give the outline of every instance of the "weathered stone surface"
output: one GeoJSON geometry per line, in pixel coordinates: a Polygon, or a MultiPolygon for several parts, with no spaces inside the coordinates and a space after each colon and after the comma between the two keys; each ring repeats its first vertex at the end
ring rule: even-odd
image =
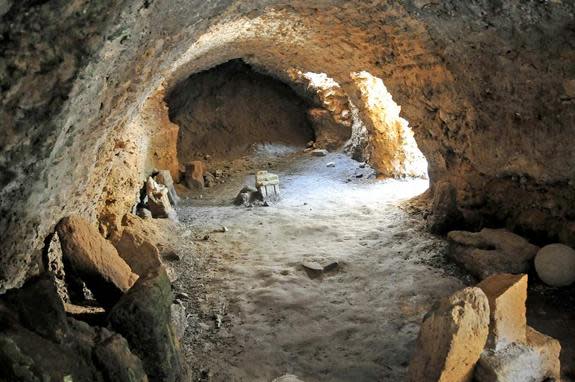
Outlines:
{"type": "Polygon", "coordinates": [[[499,350],[514,342],[524,343],[526,340],[526,329],[527,325],[526,318],[527,282],[528,278],[527,275],[497,274],[487,278],[475,286],[483,290],[489,301],[490,313],[490,332],[487,345],[489,349],[499,350]]]}
{"type": "Polygon", "coordinates": [[[569,285],[575,282],[575,249],[562,244],[551,244],[541,248],[537,254],[534,261],[536,270],[539,277],[548,285],[560,287],[569,285]]]}
{"type": "Polygon", "coordinates": [[[95,346],[93,352],[94,363],[102,372],[106,381],[131,382],[147,382],[148,380],[141,361],[138,357],[131,353],[128,343],[122,336],[110,332],[103,328],[100,331],[98,342],[95,346]]]}
{"type": "Polygon", "coordinates": [[[478,382],[540,382],[545,381],[549,378],[560,381],[560,367],[559,354],[561,348],[559,342],[538,332],[531,328],[528,328],[527,335],[527,343],[514,343],[498,351],[488,350],[483,353],[476,369],[475,378],[478,382]]]}
{"type": "Polygon", "coordinates": [[[69,302],[70,299],[65,280],[66,276],[63,261],[63,255],[60,240],[56,231],[52,236],[48,245],[47,256],[47,264],[46,268],[54,275],[58,293],[63,302],[69,302]]]}
{"type": "Polygon", "coordinates": [[[140,278],[136,283],[120,300],[113,308],[109,315],[110,327],[127,339],[131,349],[142,361],[149,379],[153,381],[179,381],[185,369],[180,351],[180,347],[175,335],[173,326],[171,322],[171,309],[172,301],[171,284],[165,271],[162,267],[153,270],[140,278]]]}
{"type": "Polygon", "coordinates": [[[176,191],[174,187],[174,182],[170,173],[170,171],[166,170],[160,170],[154,178],[155,181],[160,184],[165,186],[168,190],[168,195],[170,203],[174,206],[178,205],[179,199],[176,191]]]}
{"type": "Polygon", "coordinates": [[[304,382],[297,377],[297,376],[290,374],[286,374],[273,380],[272,382],[304,382]]]}
{"type": "Polygon", "coordinates": [[[324,149],[315,149],[311,151],[311,155],[313,156],[320,157],[326,156],[328,153],[328,151],[324,149]]]}
{"type": "Polygon", "coordinates": [[[62,303],[58,297],[53,277],[47,273],[30,280],[22,289],[10,291],[0,302],[0,320],[2,327],[0,334],[0,381],[54,381],[107,382],[114,381],[125,382],[148,381],[138,358],[131,353],[127,343],[122,337],[105,329],[92,327],[85,323],[66,317],[62,303]]]}
{"type": "Polygon", "coordinates": [[[161,266],[160,255],[159,250],[146,238],[139,233],[134,229],[130,227],[126,227],[123,231],[119,240],[113,241],[113,243],[121,258],[129,265],[133,272],[141,276],[145,274],[150,270],[161,266]]]}
{"type": "Polygon", "coordinates": [[[531,244],[525,239],[504,229],[491,229],[485,228],[476,233],[461,231],[452,231],[448,233],[449,247],[448,256],[480,280],[497,273],[525,273],[529,270],[530,262],[536,254],[539,248],[531,244]]]}
{"type": "Polygon", "coordinates": [[[113,245],[101,237],[97,229],[79,216],[70,216],[62,219],[58,224],[56,228],[61,241],[64,258],[69,265],[72,271],[81,276],[98,300],[105,304],[113,304],[127,290],[134,284],[138,277],[118,254],[113,245]]]}
{"type": "Polygon", "coordinates": [[[489,305],[486,295],[478,288],[465,288],[442,300],[425,316],[419,334],[415,351],[410,363],[407,380],[411,382],[439,381],[444,382],[456,382],[471,381],[473,377],[473,371],[487,340],[489,329],[489,305]]]}
{"type": "Polygon", "coordinates": [[[189,162],[185,166],[185,182],[187,186],[191,189],[195,190],[199,190],[203,189],[204,185],[204,174],[206,170],[203,162],[198,160],[189,162]]]}
{"type": "Polygon", "coordinates": [[[328,149],[333,151],[344,145],[351,136],[351,125],[348,123],[339,123],[334,118],[331,112],[322,108],[311,108],[307,113],[309,120],[310,120],[315,133],[315,139],[316,147],[328,149]]]}
{"type": "Polygon", "coordinates": [[[146,184],[146,189],[147,201],[146,205],[154,218],[175,218],[175,212],[170,203],[168,195],[168,188],[157,183],[152,177],[148,177],[146,184]]]}
{"type": "Polygon", "coordinates": [[[456,191],[453,185],[448,182],[443,181],[435,184],[433,191],[433,198],[431,210],[431,214],[427,219],[427,226],[431,233],[443,234],[460,224],[462,220],[461,212],[457,209],[456,191]]]}
{"type": "Polygon", "coordinates": [[[187,326],[187,322],[186,309],[182,304],[178,303],[173,303],[171,306],[171,321],[173,325],[175,335],[178,341],[181,341],[184,335],[187,326]]]}

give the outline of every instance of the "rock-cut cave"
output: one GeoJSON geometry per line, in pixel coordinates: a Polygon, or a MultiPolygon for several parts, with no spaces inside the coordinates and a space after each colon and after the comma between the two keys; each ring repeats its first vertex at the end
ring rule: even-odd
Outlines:
{"type": "Polygon", "coordinates": [[[429,382],[520,382],[575,381],[575,12],[574,0],[73,0],[0,0],[0,381],[133,382],[241,381],[254,382],[385,381],[429,382]]]}

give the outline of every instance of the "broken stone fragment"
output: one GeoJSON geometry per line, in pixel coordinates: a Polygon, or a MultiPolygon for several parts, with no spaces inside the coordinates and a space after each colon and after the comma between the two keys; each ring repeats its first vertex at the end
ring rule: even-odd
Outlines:
{"type": "Polygon", "coordinates": [[[148,177],[146,184],[147,204],[146,202],[147,208],[151,211],[153,218],[170,218],[175,219],[176,214],[170,203],[168,195],[168,188],[157,183],[152,177],[148,177]]]}
{"type": "Polygon", "coordinates": [[[549,285],[559,287],[567,286],[575,282],[575,250],[563,244],[551,244],[542,248],[537,254],[534,261],[536,272],[543,282],[549,285]]]}
{"type": "Polygon", "coordinates": [[[120,300],[111,310],[108,318],[111,328],[125,337],[134,353],[139,356],[143,363],[145,371],[151,381],[169,381],[184,380],[185,368],[171,320],[171,307],[173,298],[169,279],[164,268],[160,267],[141,277],[136,283],[120,300]]]}
{"type": "Polygon", "coordinates": [[[263,202],[263,197],[260,192],[256,189],[252,187],[248,186],[244,186],[240,191],[234,200],[234,205],[241,205],[248,206],[255,202],[263,202]]]}
{"type": "Polygon", "coordinates": [[[304,382],[297,377],[297,376],[290,374],[286,374],[282,376],[274,379],[272,382],[304,382]]]}
{"type": "Polygon", "coordinates": [[[215,184],[216,186],[216,179],[214,175],[208,172],[207,171],[204,175],[204,185],[209,188],[214,186],[215,184]]]}
{"type": "Polygon", "coordinates": [[[485,228],[476,233],[461,231],[451,231],[448,235],[449,247],[448,256],[454,261],[463,267],[474,276],[482,280],[491,275],[498,273],[511,273],[516,274],[525,273],[529,270],[530,262],[536,254],[539,248],[531,244],[525,239],[504,229],[491,229],[485,228]]]}
{"type": "Polygon", "coordinates": [[[160,253],[156,246],[154,245],[147,239],[131,227],[126,227],[118,240],[113,241],[113,244],[124,261],[129,265],[133,272],[141,276],[145,274],[152,269],[161,266],[160,253]]]}
{"type": "Polygon", "coordinates": [[[62,250],[65,262],[70,265],[70,269],[81,277],[96,297],[102,304],[109,305],[115,303],[121,295],[133,285],[138,277],[120,256],[114,246],[100,235],[98,230],[81,217],[73,215],[63,218],[56,227],[62,246],[62,250]]]}
{"type": "Polygon", "coordinates": [[[319,263],[315,262],[303,262],[302,265],[304,269],[308,274],[312,278],[320,276],[323,272],[324,268],[319,263]]]}
{"type": "Polygon", "coordinates": [[[57,232],[54,232],[48,245],[47,256],[47,269],[54,275],[57,288],[58,294],[63,302],[70,302],[70,297],[66,285],[65,279],[66,277],[63,262],[63,255],[61,247],[61,243],[59,238],[57,232]]]}
{"type": "Polygon", "coordinates": [[[205,166],[202,161],[197,160],[189,163],[185,165],[185,175],[184,179],[186,184],[190,189],[195,190],[202,190],[204,186],[204,180],[205,166]]]}
{"type": "Polygon", "coordinates": [[[168,170],[160,170],[154,178],[155,181],[160,184],[165,186],[168,190],[168,194],[169,200],[174,207],[179,203],[179,198],[176,191],[174,187],[174,183],[170,173],[168,170]]]}
{"type": "Polygon", "coordinates": [[[278,175],[270,173],[264,170],[265,171],[257,171],[256,176],[256,187],[262,197],[264,201],[276,201],[279,197],[279,179],[278,175]]]}
{"type": "Polygon", "coordinates": [[[489,301],[490,313],[490,332],[487,345],[488,349],[499,350],[514,342],[524,343],[526,340],[526,310],[527,288],[527,275],[497,274],[487,278],[477,285],[478,288],[482,289],[489,301]]]}
{"type": "Polygon", "coordinates": [[[416,348],[410,363],[407,380],[411,382],[433,381],[450,382],[467,382],[472,380],[474,369],[487,340],[489,329],[489,304],[487,298],[482,290],[478,288],[465,288],[441,300],[424,318],[417,341],[416,348]]]}
{"type": "Polygon", "coordinates": [[[486,350],[482,354],[475,373],[475,380],[478,382],[514,382],[518,381],[539,382],[549,380],[560,381],[560,363],[559,356],[561,347],[558,341],[542,334],[529,327],[527,329],[527,339],[526,343],[514,343],[500,350],[486,350]]]}
{"type": "Polygon", "coordinates": [[[456,192],[455,187],[446,181],[440,181],[435,184],[433,194],[433,198],[430,217],[429,215],[427,219],[427,227],[430,232],[437,234],[444,234],[454,227],[456,227],[462,223],[462,217],[461,212],[457,209],[456,192]]]}
{"type": "Polygon", "coordinates": [[[336,166],[335,162],[330,162],[326,164],[326,167],[334,167],[336,166]]]}
{"type": "Polygon", "coordinates": [[[328,151],[324,149],[315,149],[311,151],[312,156],[321,157],[323,157],[327,155],[328,153],[328,151]]]}

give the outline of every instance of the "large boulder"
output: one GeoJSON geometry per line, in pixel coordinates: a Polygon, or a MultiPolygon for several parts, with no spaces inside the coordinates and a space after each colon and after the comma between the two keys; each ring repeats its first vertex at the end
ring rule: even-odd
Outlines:
{"type": "Polygon", "coordinates": [[[536,272],[543,282],[549,285],[558,287],[567,286],[575,282],[575,250],[563,244],[551,244],[541,248],[537,254],[534,261],[536,272]]]}
{"type": "Polygon", "coordinates": [[[489,305],[487,297],[480,288],[465,288],[448,297],[441,300],[424,318],[417,341],[415,352],[410,362],[407,380],[411,382],[463,382],[472,380],[474,368],[483,350],[487,340],[489,329],[489,305]]]}
{"type": "Polygon", "coordinates": [[[168,194],[168,188],[156,182],[152,177],[148,177],[146,184],[146,190],[147,200],[146,205],[154,218],[168,218],[175,219],[176,215],[175,211],[171,206],[168,194]]]}
{"type": "Polygon", "coordinates": [[[185,368],[179,346],[171,320],[171,311],[172,299],[171,286],[167,275],[163,267],[159,267],[142,276],[136,283],[120,300],[113,308],[110,313],[108,319],[111,328],[126,338],[133,352],[142,360],[148,377],[153,381],[166,381],[171,382],[181,380],[185,368]]]}
{"type": "Polygon", "coordinates": [[[204,163],[202,161],[196,160],[186,164],[185,169],[184,179],[186,184],[190,189],[195,190],[202,190],[204,187],[204,174],[206,170],[204,163]]]}
{"type": "Polygon", "coordinates": [[[64,217],[58,224],[56,230],[61,241],[64,260],[72,271],[80,276],[101,303],[107,305],[112,305],[118,300],[120,296],[134,284],[138,277],[118,254],[113,245],[102,237],[96,228],[79,216],[64,217]]]}
{"type": "Polygon", "coordinates": [[[22,288],[8,292],[0,301],[0,381],[61,381],[90,382],[108,382],[112,381],[125,382],[147,381],[141,362],[130,350],[125,339],[117,334],[102,328],[92,327],[85,323],[66,317],[63,304],[58,295],[53,277],[49,274],[43,274],[27,281],[22,288]]]}
{"type": "Polygon", "coordinates": [[[433,190],[433,199],[431,209],[431,213],[427,218],[427,227],[430,232],[437,234],[445,234],[450,230],[462,224],[463,220],[463,216],[457,207],[456,190],[452,184],[446,181],[441,181],[436,183],[433,190]]]}
{"type": "Polygon", "coordinates": [[[153,244],[137,230],[131,227],[127,227],[123,229],[121,236],[113,241],[113,243],[119,254],[135,273],[142,276],[152,269],[161,266],[160,253],[157,247],[153,244]]]}
{"type": "Polygon", "coordinates": [[[484,228],[480,232],[452,231],[448,233],[449,247],[448,256],[476,277],[480,279],[484,279],[496,273],[510,273],[514,274],[527,273],[530,267],[531,261],[539,249],[520,236],[503,229],[492,229],[484,228]]]}

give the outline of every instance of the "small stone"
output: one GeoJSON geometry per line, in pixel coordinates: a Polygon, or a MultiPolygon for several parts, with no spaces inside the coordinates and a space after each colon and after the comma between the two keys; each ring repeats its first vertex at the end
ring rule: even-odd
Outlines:
{"type": "Polygon", "coordinates": [[[363,168],[362,169],[366,167],[366,163],[361,163],[359,166],[359,168],[363,168]]]}
{"type": "Polygon", "coordinates": [[[168,188],[156,182],[152,177],[148,177],[146,184],[147,204],[148,209],[150,210],[154,218],[171,218],[175,219],[175,212],[170,203],[168,193],[168,188]]]}
{"type": "Polygon", "coordinates": [[[217,178],[219,178],[223,176],[223,171],[221,169],[217,169],[216,171],[215,169],[214,176],[217,178]]]}
{"type": "Polygon", "coordinates": [[[181,259],[181,258],[176,252],[172,251],[169,252],[163,255],[162,256],[163,259],[171,262],[178,261],[182,260],[181,259]]]}
{"type": "Polygon", "coordinates": [[[335,163],[336,162],[330,162],[326,164],[326,167],[334,167],[336,166],[335,163]]]}
{"type": "Polygon", "coordinates": [[[185,177],[184,179],[186,184],[190,189],[197,190],[202,190],[204,186],[204,180],[205,166],[203,162],[197,160],[189,163],[185,165],[185,177]]]}
{"type": "Polygon", "coordinates": [[[357,173],[359,174],[355,174],[355,177],[358,178],[362,178],[364,175],[361,173],[357,173]]]}
{"type": "Polygon", "coordinates": [[[297,377],[297,376],[290,374],[286,374],[273,380],[272,382],[304,382],[297,377]]]}
{"type": "Polygon", "coordinates": [[[551,244],[542,248],[537,254],[534,260],[536,272],[543,282],[549,285],[559,287],[567,286],[575,282],[575,250],[563,244],[551,244]]]}
{"type": "Polygon", "coordinates": [[[328,151],[324,149],[315,149],[311,151],[312,156],[321,157],[323,157],[327,155],[328,153],[328,151]]]}
{"type": "Polygon", "coordinates": [[[216,177],[212,174],[208,172],[204,174],[204,183],[205,187],[209,188],[214,186],[217,182],[216,181],[216,177]]]}
{"type": "Polygon", "coordinates": [[[309,277],[314,278],[320,276],[323,272],[324,268],[319,263],[315,262],[303,262],[302,265],[304,269],[308,274],[309,277]]]}
{"type": "Polygon", "coordinates": [[[178,292],[177,294],[176,292],[175,298],[178,299],[188,299],[190,298],[189,294],[188,294],[184,292],[178,292]]]}
{"type": "Polygon", "coordinates": [[[174,187],[174,183],[170,173],[168,170],[160,170],[154,178],[155,181],[160,184],[165,186],[168,190],[168,196],[169,200],[174,206],[178,204],[179,198],[176,191],[174,187]]]}
{"type": "Polygon", "coordinates": [[[309,141],[306,143],[306,147],[308,148],[312,148],[314,146],[315,142],[312,140],[313,141],[309,141]]]}
{"type": "Polygon", "coordinates": [[[333,261],[335,262],[332,262],[323,267],[323,272],[329,272],[337,270],[339,266],[339,264],[337,261],[333,261]]]}

